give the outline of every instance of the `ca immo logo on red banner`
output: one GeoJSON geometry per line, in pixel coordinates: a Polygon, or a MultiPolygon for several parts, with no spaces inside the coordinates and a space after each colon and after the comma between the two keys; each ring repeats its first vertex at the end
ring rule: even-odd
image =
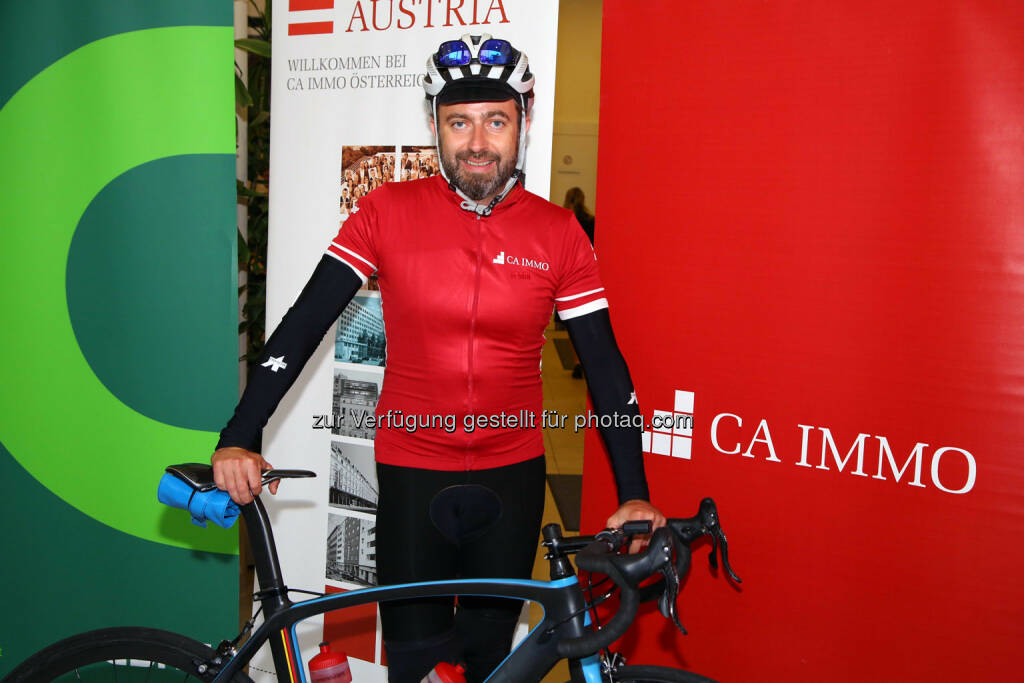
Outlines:
{"type": "MultiPolygon", "coordinates": [[[[787,430],[800,436],[800,454],[780,457],[772,427],[766,418],[760,418],[752,432],[749,427],[754,423],[733,412],[718,412],[710,421],[708,435],[711,447],[718,453],[782,464],[786,462],[801,467],[926,488],[930,485],[947,494],[967,494],[975,487],[978,465],[973,454],[965,449],[951,445],[935,446],[919,441],[906,453],[895,450],[886,436],[860,432],[848,447],[838,444],[830,427],[804,424],[795,424],[787,430]]],[[[653,410],[650,431],[643,432],[643,450],[648,453],[690,459],[692,454],[692,436],[694,412],[694,391],[675,390],[674,411],[653,410]]]]}
{"type": "Polygon", "coordinates": [[[510,23],[503,0],[289,0],[289,15],[288,34],[292,36],[330,34],[335,32],[335,24],[342,33],[412,29],[416,27],[471,27],[510,23]]]}
{"type": "Polygon", "coordinates": [[[675,390],[673,411],[654,410],[651,420],[651,430],[642,432],[642,448],[644,452],[687,459],[691,459],[694,403],[694,391],[675,390]]]}

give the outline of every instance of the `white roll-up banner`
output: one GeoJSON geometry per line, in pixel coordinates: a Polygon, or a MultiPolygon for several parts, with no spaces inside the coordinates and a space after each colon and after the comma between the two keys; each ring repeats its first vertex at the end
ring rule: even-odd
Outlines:
{"type": "MultiPolygon", "coordinates": [[[[482,33],[509,40],[528,55],[537,82],[526,166],[526,189],[547,197],[550,179],[558,3],[545,0],[290,0],[273,6],[271,182],[267,298],[268,332],[279,323],[338,230],[363,196],[385,182],[402,182],[438,173],[438,162],[422,85],[427,57],[444,41],[482,33]]],[[[285,482],[269,507],[287,585],[332,593],[376,584],[375,543],[376,483],[372,431],[362,423],[362,416],[373,413],[384,380],[385,342],[380,296],[372,279],[332,328],[273,417],[264,434],[264,455],[275,467],[314,469],[317,479],[285,482]]],[[[355,681],[385,681],[376,604],[306,620],[295,631],[307,663],[322,639],[348,654],[355,681]]],[[[259,682],[273,666],[268,650],[255,659],[249,675],[259,682]]]]}

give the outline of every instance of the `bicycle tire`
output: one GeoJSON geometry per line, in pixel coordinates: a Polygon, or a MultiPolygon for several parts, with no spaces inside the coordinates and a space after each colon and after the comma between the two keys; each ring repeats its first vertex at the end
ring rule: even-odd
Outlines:
{"type": "MultiPolygon", "coordinates": [[[[56,681],[117,681],[121,683],[144,680],[153,683],[164,681],[211,681],[215,676],[211,674],[201,675],[197,670],[197,663],[208,660],[214,653],[213,649],[188,637],[162,630],[138,627],[117,627],[87,632],[70,637],[47,647],[28,658],[5,677],[1,683],[36,683],[56,681]]],[[[252,683],[248,676],[239,672],[232,680],[236,683],[252,683]]]]}
{"type": "Polygon", "coordinates": [[[610,680],[616,683],[715,683],[714,680],[688,671],[660,666],[637,665],[617,667],[610,680]]]}

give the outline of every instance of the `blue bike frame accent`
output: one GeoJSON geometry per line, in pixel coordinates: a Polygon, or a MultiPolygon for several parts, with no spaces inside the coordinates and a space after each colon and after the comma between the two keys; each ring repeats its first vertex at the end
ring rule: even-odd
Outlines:
{"type": "MultiPolygon", "coordinates": [[[[601,676],[600,656],[595,654],[580,660],[582,674],[586,683],[602,683],[601,676]]],[[[589,612],[585,613],[584,625],[588,626],[593,622],[589,612]]]]}

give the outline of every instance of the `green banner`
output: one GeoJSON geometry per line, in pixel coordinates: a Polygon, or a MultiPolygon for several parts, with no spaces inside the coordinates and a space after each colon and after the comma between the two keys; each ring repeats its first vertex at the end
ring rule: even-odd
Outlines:
{"type": "Polygon", "coordinates": [[[193,527],[185,514],[157,504],[155,488],[165,464],[207,460],[237,392],[232,4],[227,0],[156,2],[54,0],[0,5],[0,148],[5,162],[0,166],[0,292],[4,332],[0,337],[0,386],[4,387],[0,417],[0,516],[6,557],[0,574],[10,602],[0,623],[0,676],[37,649],[77,631],[116,625],[145,625],[180,631],[203,641],[217,642],[234,628],[237,590],[236,532],[193,527]]]}

